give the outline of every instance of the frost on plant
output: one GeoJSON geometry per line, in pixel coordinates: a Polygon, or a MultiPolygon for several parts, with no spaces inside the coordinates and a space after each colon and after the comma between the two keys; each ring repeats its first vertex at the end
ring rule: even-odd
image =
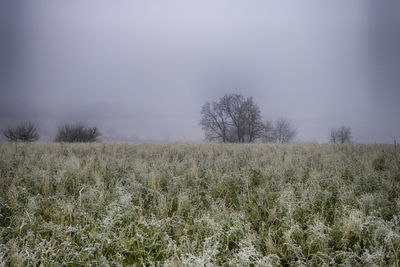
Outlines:
{"type": "Polygon", "coordinates": [[[330,265],[365,266],[398,266],[400,254],[400,164],[400,151],[389,145],[368,145],[352,144],[341,147],[332,145],[200,144],[34,144],[29,145],[0,143],[0,263],[5,266],[35,266],[88,265],[111,266],[211,266],[221,265],[240,266],[326,266],[330,265]]]}

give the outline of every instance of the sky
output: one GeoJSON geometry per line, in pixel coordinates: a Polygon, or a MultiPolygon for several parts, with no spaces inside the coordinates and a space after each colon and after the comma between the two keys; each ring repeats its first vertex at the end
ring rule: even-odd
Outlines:
{"type": "Polygon", "coordinates": [[[216,101],[225,94],[235,93],[253,97],[260,109],[264,120],[287,118],[297,130],[296,142],[328,142],[330,129],[345,126],[351,127],[354,141],[369,143],[392,143],[394,135],[400,140],[400,18],[400,2],[396,0],[332,0],[328,1],[312,0],[297,1],[281,0],[213,0],[191,1],[184,0],[108,1],[103,0],[35,1],[3,0],[0,4],[0,130],[25,121],[32,121],[37,125],[42,141],[52,141],[60,124],[79,122],[100,128],[102,141],[131,142],[204,142],[204,134],[199,124],[201,107],[205,102],[216,101]]]}

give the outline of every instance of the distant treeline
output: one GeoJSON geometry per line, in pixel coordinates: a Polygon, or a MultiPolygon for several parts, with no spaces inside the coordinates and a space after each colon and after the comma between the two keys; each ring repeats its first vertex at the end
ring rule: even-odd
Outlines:
{"type": "MultiPolygon", "coordinates": [[[[227,94],[217,101],[211,102],[206,102],[203,106],[201,112],[202,117],[200,123],[205,133],[205,136],[208,141],[214,141],[226,143],[249,143],[253,142],[282,143],[287,143],[293,141],[297,134],[297,131],[286,118],[278,118],[275,122],[262,120],[260,108],[254,102],[252,97],[245,98],[244,96],[237,94],[227,94]]],[[[330,143],[347,143],[351,141],[351,128],[342,126],[340,129],[332,129],[330,135],[330,143]]]]}
{"type": "MultiPolygon", "coordinates": [[[[286,118],[280,118],[273,122],[268,120],[262,121],[260,108],[255,104],[252,97],[247,97],[237,94],[227,94],[217,101],[211,102],[206,102],[201,109],[201,117],[200,124],[205,133],[205,137],[207,141],[228,143],[250,143],[254,142],[277,143],[288,143],[294,140],[297,134],[297,131],[286,118]]],[[[101,134],[97,127],[92,127],[79,123],[73,124],[66,124],[59,126],[54,142],[96,142],[101,134]]],[[[11,127],[3,131],[3,135],[7,141],[16,142],[33,142],[39,140],[39,135],[36,126],[30,122],[26,122],[20,124],[15,127],[11,127]]],[[[332,129],[329,136],[329,141],[334,144],[339,143],[350,143],[352,137],[350,128],[343,126],[337,129],[332,129]]]]}

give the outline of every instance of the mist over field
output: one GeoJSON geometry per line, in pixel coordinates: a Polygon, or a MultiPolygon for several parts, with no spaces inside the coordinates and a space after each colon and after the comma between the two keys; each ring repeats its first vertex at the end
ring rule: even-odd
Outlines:
{"type": "Polygon", "coordinates": [[[150,1],[128,0],[110,1],[102,0],[38,1],[2,0],[0,8],[0,266],[399,266],[400,262],[400,49],[400,0],[347,0],[254,0],[150,1]]]}
{"type": "Polygon", "coordinates": [[[204,134],[199,124],[201,106],[208,101],[214,101],[226,94],[241,94],[247,97],[252,97],[261,110],[263,119],[272,120],[281,117],[287,118],[299,132],[294,141],[328,142],[330,129],[344,125],[352,128],[354,142],[379,143],[393,143],[393,136],[400,136],[399,109],[400,59],[399,2],[394,0],[382,1],[314,1],[203,1],[191,2],[174,0],[165,2],[143,1],[66,1],[5,1],[0,3],[0,130],[23,121],[33,121],[38,127],[41,141],[52,141],[60,124],[67,122],[79,122],[95,125],[102,131],[101,141],[176,142],[204,142],[204,134]]]}

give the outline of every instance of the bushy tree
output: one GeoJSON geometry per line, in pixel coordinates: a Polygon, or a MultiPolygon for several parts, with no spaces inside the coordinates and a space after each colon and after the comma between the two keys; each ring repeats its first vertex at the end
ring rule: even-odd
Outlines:
{"type": "Polygon", "coordinates": [[[39,138],[35,125],[32,123],[22,123],[17,126],[17,127],[13,128],[9,128],[4,131],[3,135],[7,141],[15,142],[19,141],[24,142],[30,142],[37,141],[39,138]]]}
{"type": "Polygon", "coordinates": [[[89,127],[79,123],[77,124],[66,124],[59,127],[57,135],[55,139],[56,142],[94,142],[98,141],[98,137],[100,136],[100,133],[97,127],[89,127]]]}

